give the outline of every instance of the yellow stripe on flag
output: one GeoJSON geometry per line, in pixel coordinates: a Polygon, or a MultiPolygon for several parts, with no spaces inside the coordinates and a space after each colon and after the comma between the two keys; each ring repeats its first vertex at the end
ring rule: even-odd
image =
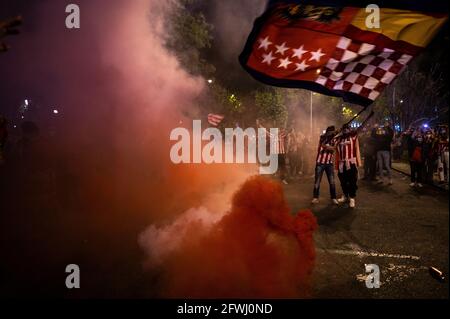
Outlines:
{"type": "Polygon", "coordinates": [[[380,29],[369,29],[366,25],[366,19],[370,13],[366,13],[365,9],[361,9],[356,15],[351,24],[364,31],[368,31],[382,34],[395,41],[404,41],[420,47],[426,47],[446,21],[448,17],[437,18],[421,13],[412,11],[386,8],[380,8],[380,29]]]}

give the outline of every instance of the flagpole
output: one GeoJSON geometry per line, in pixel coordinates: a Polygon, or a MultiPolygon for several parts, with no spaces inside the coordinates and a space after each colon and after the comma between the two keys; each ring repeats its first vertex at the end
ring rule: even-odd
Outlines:
{"type": "Polygon", "coordinates": [[[311,96],[310,97],[310,136],[312,139],[313,123],[313,94],[311,90],[310,92],[311,96]]]}

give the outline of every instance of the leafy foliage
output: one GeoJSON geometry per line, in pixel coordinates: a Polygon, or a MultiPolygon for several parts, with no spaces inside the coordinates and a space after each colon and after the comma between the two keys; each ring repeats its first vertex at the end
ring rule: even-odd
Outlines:
{"type": "Polygon", "coordinates": [[[374,109],[380,122],[383,118],[388,118],[393,122],[399,124],[402,128],[406,128],[412,123],[418,119],[425,118],[430,122],[447,122],[449,93],[446,78],[446,70],[442,63],[443,59],[432,59],[429,52],[421,56],[415,61],[409,65],[394,83],[387,87],[383,93],[374,104],[374,109]]]}
{"type": "Polygon", "coordinates": [[[172,7],[165,26],[168,31],[168,36],[166,40],[166,45],[168,49],[175,53],[181,65],[192,75],[199,75],[207,77],[212,75],[215,71],[214,66],[206,61],[202,55],[202,51],[211,48],[212,40],[211,32],[214,27],[207,22],[204,15],[200,12],[196,12],[189,9],[196,1],[191,0],[180,1],[178,5],[172,7]]]}
{"type": "MultiPolygon", "coordinates": [[[[213,47],[213,25],[208,22],[203,12],[207,12],[208,0],[178,0],[170,12],[166,25],[168,33],[166,45],[177,57],[182,67],[192,75],[214,80],[199,101],[200,112],[204,114],[211,112],[225,115],[224,125],[253,125],[257,117],[279,127],[284,127],[302,117],[303,127],[308,125],[311,101],[311,91],[299,89],[285,89],[270,87],[254,81],[249,82],[248,78],[236,76],[230,78],[230,61],[224,59],[213,47]]],[[[442,122],[448,116],[448,108],[449,88],[446,79],[446,71],[448,51],[448,37],[438,41],[423,54],[412,62],[396,81],[387,87],[383,94],[371,105],[376,114],[374,121],[382,122],[387,117],[404,128],[422,116],[442,122]]],[[[321,95],[313,95],[314,120],[318,118],[328,123],[342,124],[361,110],[360,106],[344,103],[340,98],[321,95]]]]}
{"type": "Polygon", "coordinates": [[[287,109],[284,97],[279,90],[274,90],[274,92],[268,91],[258,91],[254,92],[255,104],[258,110],[258,117],[270,123],[276,127],[286,127],[288,115],[287,109]]]}

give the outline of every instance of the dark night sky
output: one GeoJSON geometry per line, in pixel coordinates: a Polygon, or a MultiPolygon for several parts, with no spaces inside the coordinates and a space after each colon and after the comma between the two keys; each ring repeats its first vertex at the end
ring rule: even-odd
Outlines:
{"type": "Polygon", "coordinates": [[[14,16],[19,14],[23,16],[24,22],[20,28],[22,34],[15,36],[8,36],[5,40],[11,47],[10,51],[2,54],[0,60],[0,68],[5,79],[0,92],[0,103],[2,112],[14,120],[18,106],[26,98],[31,99],[41,107],[50,110],[54,107],[62,107],[67,100],[76,100],[75,95],[79,96],[81,92],[77,92],[76,83],[84,78],[92,78],[97,75],[93,71],[97,57],[97,51],[88,27],[89,23],[95,23],[94,12],[84,12],[84,22],[87,27],[77,32],[66,29],[64,23],[66,15],[65,11],[66,1],[21,1],[2,2],[0,6],[1,18],[14,16]]]}

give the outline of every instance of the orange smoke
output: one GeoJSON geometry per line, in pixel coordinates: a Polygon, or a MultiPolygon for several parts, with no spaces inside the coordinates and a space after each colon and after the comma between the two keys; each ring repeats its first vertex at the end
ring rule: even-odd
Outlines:
{"type": "MultiPolygon", "coordinates": [[[[219,221],[208,227],[207,223],[198,216],[185,223],[182,240],[162,260],[162,278],[163,288],[161,293],[163,297],[210,298],[276,298],[305,297],[309,296],[310,278],[315,258],[313,234],[317,226],[315,218],[310,211],[302,211],[294,216],[290,214],[281,185],[276,182],[260,176],[255,176],[246,181],[233,197],[231,210],[219,221]]],[[[145,238],[141,238],[141,246],[145,245],[145,238]]],[[[180,224],[176,230],[180,232],[180,224]]]]}

